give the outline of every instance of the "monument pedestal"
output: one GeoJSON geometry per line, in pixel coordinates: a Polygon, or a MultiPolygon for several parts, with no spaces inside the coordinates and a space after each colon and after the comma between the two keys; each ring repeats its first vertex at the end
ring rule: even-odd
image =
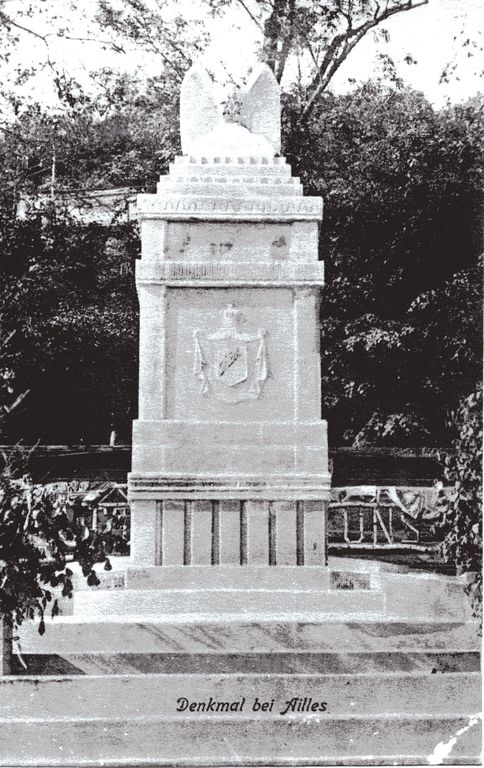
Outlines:
{"type": "Polygon", "coordinates": [[[191,579],[183,571],[189,566],[207,566],[202,578],[208,601],[211,589],[253,590],[247,567],[258,566],[259,599],[266,595],[265,611],[274,604],[271,590],[297,590],[301,612],[308,592],[308,610],[314,610],[313,590],[324,590],[326,583],[326,519],[330,488],[326,423],[320,417],[319,289],[323,282],[323,265],[318,259],[318,224],[322,210],[321,199],[302,197],[302,189],[282,157],[247,156],[194,156],[177,158],[167,177],[161,178],[156,195],[139,195],[138,212],[142,229],[142,256],[136,275],[140,306],[140,380],[139,419],[134,423],[132,470],[129,479],[132,567],[127,582],[142,578],[140,568],[160,567],[161,573],[148,576],[161,589],[173,581],[191,579]],[[163,568],[179,568],[178,575],[167,577],[163,568]]]}

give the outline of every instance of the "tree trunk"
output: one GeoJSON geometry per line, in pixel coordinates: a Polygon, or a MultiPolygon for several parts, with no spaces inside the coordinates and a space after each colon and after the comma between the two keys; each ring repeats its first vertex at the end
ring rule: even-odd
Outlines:
{"type": "Polygon", "coordinates": [[[8,614],[1,619],[0,618],[1,640],[1,654],[0,658],[1,662],[1,675],[9,675],[13,674],[13,651],[12,647],[13,627],[13,621],[11,615],[8,614]]]}

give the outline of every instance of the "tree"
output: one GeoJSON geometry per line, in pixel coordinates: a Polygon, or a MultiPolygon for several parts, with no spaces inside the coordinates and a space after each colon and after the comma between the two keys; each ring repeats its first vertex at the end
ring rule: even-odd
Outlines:
{"type": "Polygon", "coordinates": [[[79,85],[73,77],[67,73],[57,57],[54,43],[73,42],[93,43],[101,47],[109,47],[121,53],[113,41],[106,41],[98,36],[92,36],[88,30],[83,36],[73,33],[70,28],[91,30],[92,25],[91,20],[82,3],[71,2],[67,5],[51,2],[34,3],[21,0],[0,0],[0,63],[8,64],[15,48],[21,41],[30,40],[33,46],[38,42],[43,54],[38,65],[30,65],[17,64],[9,73],[9,85],[5,81],[0,87],[0,98],[3,98],[16,115],[23,103],[14,90],[37,74],[38,70],[48,69],[51,75],[50,82],[60,102],[72,105],[75,100],[74,91],[79,90],[79,85]]]}
{"type": "MultiPolygon", "coordinates": [[[[327,266],[327,284],[322,301],[323,405],[335,444],[446,445],[451,438],[447,417],[478,375],[480,364],[480,237],[482,111],[478,102],[437,112],[418,92],[392,89],[376,81],[342,97],[325,93],[309,121],[298,123],[299,103],[289,94],[284,95],[283,150],[308,192],[326,198],[320,249],[327,266]]],[[[21,294],[10,305],[11,329],[20,328],[12,342],[19,345],[18,392],[31,389],[29,398],[10,421],[10,440],[21,434],[47,442],[105,442],[112,419],[127,437],[136,405],[137,310],[132,270],[138,247],[136,228],[131,225],[80,225],[57,211],[56,215],[13,222],[1,247],[4,281],[21,294]],[[125,262],[129,271],[119,272],[125,262]]],[[[136,116],[136,85],[123,78],[104,119],[90,122],[80,116],[80,128],[65,126],[67,148],[59,153],[59,183],[80,185],[85,178],[107,185],[121,181],[132,160],[131,178],[147,189],[154,180],[153,146],[155,95],[141,98],[136,116]],[[70,147],[69,135],[76,137],[77,146],[70,147]],[[72,154],[72,165],[62,160],[72,154]]],[[[177,143],[176,127],[170,126],[158,162],[167,163],[177,143]]],[[[21,130],[35,141],[35,112],[31,112],[21,130]]],[[[50,132],[50,123],[41,115],[39,135],[50,132]]],[[[172,103],[167,93],[166,115],[172,114],[172,103]]]]}
{"type": "MultiPolygon", "coordinates": [[[[0,460],[0,613],[2,673],[9,674],[14,670],[12,648],[17,628],[26,619],[39,618],[39,633],[45,632],[45,617],[49,604],[52,618],[59,613],[56,591],[65,596],[72,596],[72,571],[68,565],[77,560],[89,585],[100,583],[93,567],[98,561],[110,570],[108,553],[112,544],[109,529],[93,532],[88,529],[79,504],[58,497],[44,488],[34,485],[25,474],[25,461],[18,450],[2,452],[0,460]]],[[[2,256],[0,290],[0,342],[2,346],[2,359],[0,365],[0,442],[4,442],[23,402],[28,404],[30,393],[19,384],[25,377],[24,364],[25,340],[38,334],[36,323],[42,315],[39,305],[46,311],[56,304],[47,287],[42,281],[42,273],[46,274],[46,265],[35,255],[42,240],[40,223],[35,221],[28,227],[19,224],[14,217],[7,187],[1,200],[0,213],[0,242],[2,256]],[[25,255],[25,248],[29,252],[24,263],[16,257],[25,255]]]]}
{"type": "Polygon", "coordinates": [[[445,478],[453,483],[453,494],[443,500],[441,506],[441,516],[436,525],[443,538],[440,548],[444,561],[452,563],[458,574],[465,574],[468,578],[466,591],[470,598],[474,615],[482,620],[482,440],[483,436],[482,421],[482,385],[478,384],[470,395],[462,399],[457,410],[452,415],[453,427],[457,433],[453,446],[453,451],[445,456],[445,478]]]}
{"type": "Polygon", "coordinates": [[[15,356],[15,365],[10,365],[19,391],[30,390],[29,395],[3,427],[3,442],[15,442],[20,436],[29,442],[59,443],[66,442],[106,442],[112,425],[127,435],[136,407],[137,321],[136,296],[133,277],[134,261],[139,246],[135,228],[127,223],[105,228],[98,224],[80,224],[59,212],[51,211],[49,216],[36,215],[13,224],[11,240],[2,242],[0,269],[5,287],[10,286],[11,299],[4,313],[5,327],[17,331],[12,340],[12,352],[15,356]]]}
{"type": "MultiPolygon", "coordinates": [[[[298,62],[298,72],[307,71],[308,75],[298,89],[301,121],[307,119],[321,96],[328,88],[334,76],[358,44],[370,31],[381,27],[383,23],[395,15],[413,10],[427,4],[427,0],[303,0],[205,0],[205,4],[213,15],[230,14],[240,7],[259,31],[261,42],[260,58],[271,67],[280,83],[293,60],[298,62]]],[[[178,14],[170,24],[165,20],[172,5],[168,0],[157,0],[153,3],[146,0],[99,0],[98,22],[102,29],[115,33],[114,40],[127,39],[160,56],[167,71],[171,70],[178,81],[208,42],[206,34],[187,40],[187,20],[178,14]],[[181,37],[189,44],[180,46],[181,37]]]]}
{"type": "Polygon", "coordinates": [[[132,41],[159,57],[163,68],[164,75],[179,84],[194,59],[202,53],[209,41],[209,37],[205,25],[201,20],[185,17],[179,13],[171,0],[155,0],[154,4],[145,0],[124,0],[120,3],[107,0],[98,0],[97,22],[102,30],[115,35],[112,39],[114,45],[119,46],[119,41],[127,40],[132,41]]]}
{"type": "Polygon", "coordinates": [[[369,83],[352,94],[338,97],[326,94],[305,126],[298,123],[298,109],[287,96],[284,113],[284,151],[309,193],[324,195],[326,205],[321,238],[321,252],[327,267],[327,283],[322,296],[322,340],[323,410],[330,421],[333,442],[430,445],[446,445],[450,439],[448,417],[472,382],[478,378],[481,365],[481,285],[478,259],[481,247],[482,161],[482,109],[477,103],[435,112],[422,95],[409,90],[396,91],[378,83],[369,83]]]}

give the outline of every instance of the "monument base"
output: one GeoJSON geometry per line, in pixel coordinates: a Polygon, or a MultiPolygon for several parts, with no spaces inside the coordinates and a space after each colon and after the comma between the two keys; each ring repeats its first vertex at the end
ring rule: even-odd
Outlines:
{"type": "MultiPolygon", "coordinates": [[[[213,571],[213,586],[220,585],[224,572],[228,580],[225,586],[238,588],[240,578],[245,579],[240,567],[264,567],[269,580],[272,567],[325,567],[327,560],[327,516],[329,501],[330,476],[326,474],[305,475],[293,472],[266,475],[221,473],[215,474],[186,475],[178,473],[130,473],[128,491],[131,509],[131,562],[134,567],[179,567],[181,580],[185,578],[182,571],[188,566],[229,567],[228,571],[213,571]]],[[[278,588],[295,586],[294,572],[279,570],[278,588]]],[[[313,570],[313,586],[321,589],[324,585],[313,570]]],[[[212,586],[209,568],[204,575],[207,590],[212,586]]],[[[168,570],[165,577],[160,571],[159,579],[168,578],[168,570]]],[[[246,579],[245,583],[248,589],[251,581],[246,579]]]]}
{"type": "Polygon", "coordinates": [[[480,745],[480,669],[477,624],[468,618],[462,580],[435,574],[411,573],[393,566],[372,561],[330,558],[330,568],[288,567],[287,579],[301,573],[290,612],[277,614],[277,580],[282,567],[238,567],[241,602],[235,599],[236,590],[221,589],[230,567],[143,568],[127,566],[121,587],[112,572],[103,575],[104,589],[75,591],[75,615],[46,620],[46,633],[41,637],[33,621],[21,626],[20,642],[27,667],[21,677],[0,679],[0,766],[126,766],[276,766],[478,764],[480,745]],[[204,582],[211,570],[211,601],[204,604],[205,614],[195,607],[208,596],[204,582]],[[318,597],[317,611],[305,614],[308,594],[318,597]],[[264,613],[255,610],[261,592],[267,600],[264,613]],[[380,600],[383,592],[386,597],[371,609],[366,600],[380,600]],[[345,610],[337,614],[334,609],[345,602],[345,610]],[[252,612],[241,612],[243,600],[252,612]],[[255,586],[246,591],[245,577],[255,586]],[[190,606],[199,613],[183,613],[190,606]]]}
{"type": "Polygon", "coordinates": [[[112,590],[80,591],[75,596],[75,611],[77,615],[92,618],[108,618],[112,616],[164,617],[182,615],[202,615],[216,619],[226,616],[244,615],[249,619],[262,616],[269,617],[345,616],[357,612],[363,615],[384,612],[384,595],[382,589],[372,587],[368,575],[358,574],[349,582],[343,578],[342,582],[332,579],[329,570],[323,567],[213,566],[199,566],[127,568],[125,590],[112,590]]]}

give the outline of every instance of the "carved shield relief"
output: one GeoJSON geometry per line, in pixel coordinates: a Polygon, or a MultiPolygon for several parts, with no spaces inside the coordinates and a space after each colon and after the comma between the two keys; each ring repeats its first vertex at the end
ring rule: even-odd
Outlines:
{"type": "Polygon", "coordinates": [[[213,373],[216,380],[229,387],[233,387],[247,380],[248,376],[248,357],[247,344],[231,338],[225,340],[214,344],[214,350],[213,373]]]}
{"type": "Polygon", "coordinates": [[[236,403],[243,400],[259,398],[269,374],[266,332],[260,328],[256,333],[242,333],[238,326],[240,314],[232,305],[228,305],[223,313],[219,329],[210,334],[202,334],[200,330],[194,331],[194,360],[193,373],[201,382],[200,393],[205,396],[212,396],[225,402],[236,403]]]}

